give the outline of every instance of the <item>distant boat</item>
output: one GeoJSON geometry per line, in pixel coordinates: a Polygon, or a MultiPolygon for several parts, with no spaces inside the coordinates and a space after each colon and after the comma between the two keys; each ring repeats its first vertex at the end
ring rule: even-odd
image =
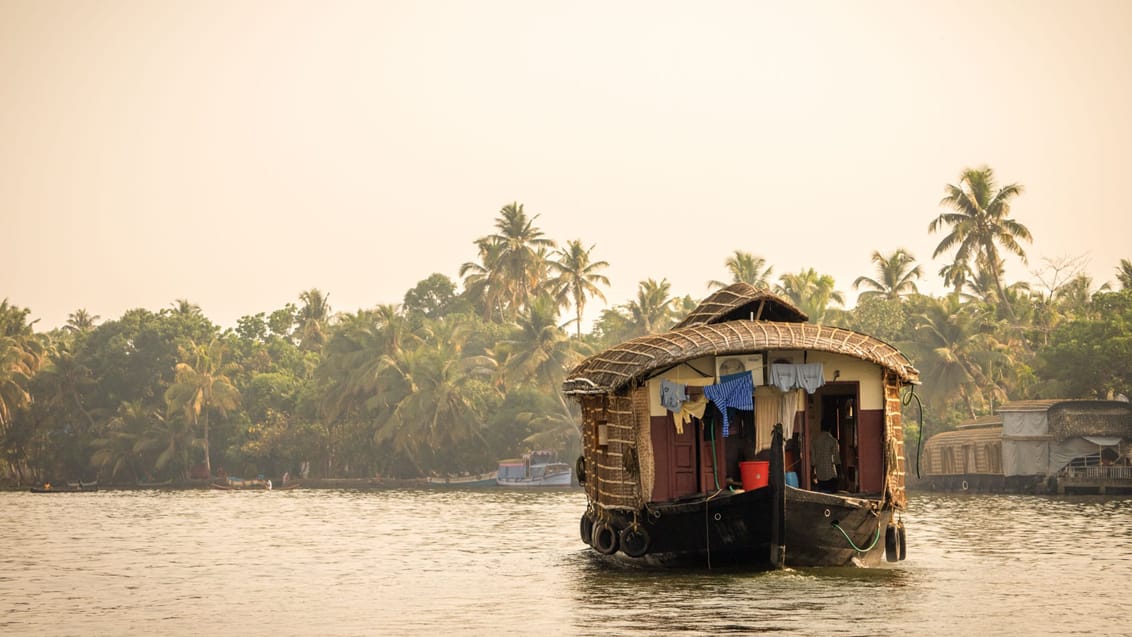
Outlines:
{"type": "Polygon", "coordinates": [[[499,464],[496,479],[496,483],[501,486],[512,487],[563,487],[572,485],[572,468],[569,464],[554,461],[554,453],[547,451],[537,451],[526,454],[521,458],[502,460],[499,464]]]}
{"type": "Polygon", "coordinates": [[[1123,401],[1052,399],[1011,401],[999,406],[996,415],[980,417],[960,425],[954,430],[936,434],[925,442],[921,459],[924,474],[919,485],[931,490],[1021,493],[1090,493],[1103,494],[1132,492],[1132,404],[1123,401]]]}
{"type": "Polygon", "coordinates": [[[476,475],[456,476],[431,476],[426,478],[426,484],[430,486],[469,487],[476,487],[474,488],[494,486],[497,484],[497,470],[476,475]]]}
{"type": "Polygon", "coordinates": [[[171,478],[163,481],[137,481],[137,487],[150,488],[168,486],[172,485],[173,480],[171,478]]]}
{"type": "Polygon", "coordinates": [[[36,493],[92,493],[98,491],[97,483],[93,483],[89,486],[84,487],[81,482],[76,486],[56,487],[48,483],[41,487],[31,487],[29,492],[36,493]]]}
{"type": "Polygon", "coordinates": [[[228,476],[223,483],[212,482],[209,487],[220,490],[272,490],[272,484],[270,480],[261,478],[250,479],[228,476]]]}

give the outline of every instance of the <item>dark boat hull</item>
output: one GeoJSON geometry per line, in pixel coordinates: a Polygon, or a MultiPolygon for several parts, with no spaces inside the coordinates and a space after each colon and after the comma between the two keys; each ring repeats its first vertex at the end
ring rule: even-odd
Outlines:
{"type": "MultiPolygon", "coordinates": [[[[615,559],[652,565],[697,567],[742,566],[757,568],[775,568],[771,553],[773,493],[769,487],[740,493],[723,492],[715,496],[661,504],[654,503],[636,515],[638,526],[648,537],[647,550],[638,557],[629,557],[621,545],[612,555],[615,559]]],[[[880,500],[806,491],[788,487],[785,494],[785,566],[797,567],[873,566],[885,560],[885,532],[892,519],[892,511],[881,506],[880,500]]],[[[633,525],[634,517],[631,513],[609,512],[606,519],[617,532],[633,525]]]]}
{"type": "Polygon", "coordinates": [[[99,491],[97,487],[77,488],[78,487],[51,488],[31,487],[29,492],[36,493],[91,493],[99,491]]]}

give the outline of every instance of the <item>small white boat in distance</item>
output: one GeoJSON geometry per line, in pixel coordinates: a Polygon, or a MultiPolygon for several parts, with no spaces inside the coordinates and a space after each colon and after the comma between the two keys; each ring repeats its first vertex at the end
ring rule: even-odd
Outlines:
{"type": "Polygon", "coordinates": [[[548,451],[536,451],[524,455],[522,458],[502,460],[499,464],[496,479],[496,483],[501,486],[512,487],[566,487],[572,485],[572,468],[569,464],[554,461],[555,453],[548,451]]]}

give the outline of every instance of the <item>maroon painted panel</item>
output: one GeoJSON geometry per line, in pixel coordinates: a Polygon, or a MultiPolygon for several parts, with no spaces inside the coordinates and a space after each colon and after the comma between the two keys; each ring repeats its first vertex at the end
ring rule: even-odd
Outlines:
{"type": "Polygon", "coordinates": [[[884,410],[860,410],[858,419],[859,469],[860,491],[868,493],[880,492],[883,488],[884,462],[884,410]]]}
{"type": "Polygon", "coordinates": [[[677,434],[672,415],[668,414],[664,416],[651,416],[650,420],[655,466],[655,475],[652,501],[666,501],[699,492],[697,475],[696,448],[696,435],[698,428],[694,422],[685,425],[683,434],[677,434]]]}

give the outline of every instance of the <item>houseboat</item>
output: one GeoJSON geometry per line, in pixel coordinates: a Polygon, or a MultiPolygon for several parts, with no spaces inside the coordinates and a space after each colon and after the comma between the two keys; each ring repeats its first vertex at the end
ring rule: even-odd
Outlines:
{"type": "Polygon", "coordinates": [[[985,416],[959,426],[956,430],[935,434],[925,443],[920,462],[921,484],[930,490],[1021,493],[1132,493],[1132,404],[1123,401],[1054,399],[1014,401],[1003,404],[994,416],[985,416]]]}
{"type": "Polygon", "coordinates": [[[588,500],[580,522],[581,539],[600,554],[636,563],[709,567],[735,565],[755,567],[872,565],[903,559],[905,494],[901,388],[920,382],[918,372],[903,354],[880,340],[853,331],[807,323],[808,316],[786,299],[740,282],[713,293],[669,332],[635,338],[586,359],[566,375],[562,391],[581,403],[584,454],[578,458],[577,472],[588,500]]]}

